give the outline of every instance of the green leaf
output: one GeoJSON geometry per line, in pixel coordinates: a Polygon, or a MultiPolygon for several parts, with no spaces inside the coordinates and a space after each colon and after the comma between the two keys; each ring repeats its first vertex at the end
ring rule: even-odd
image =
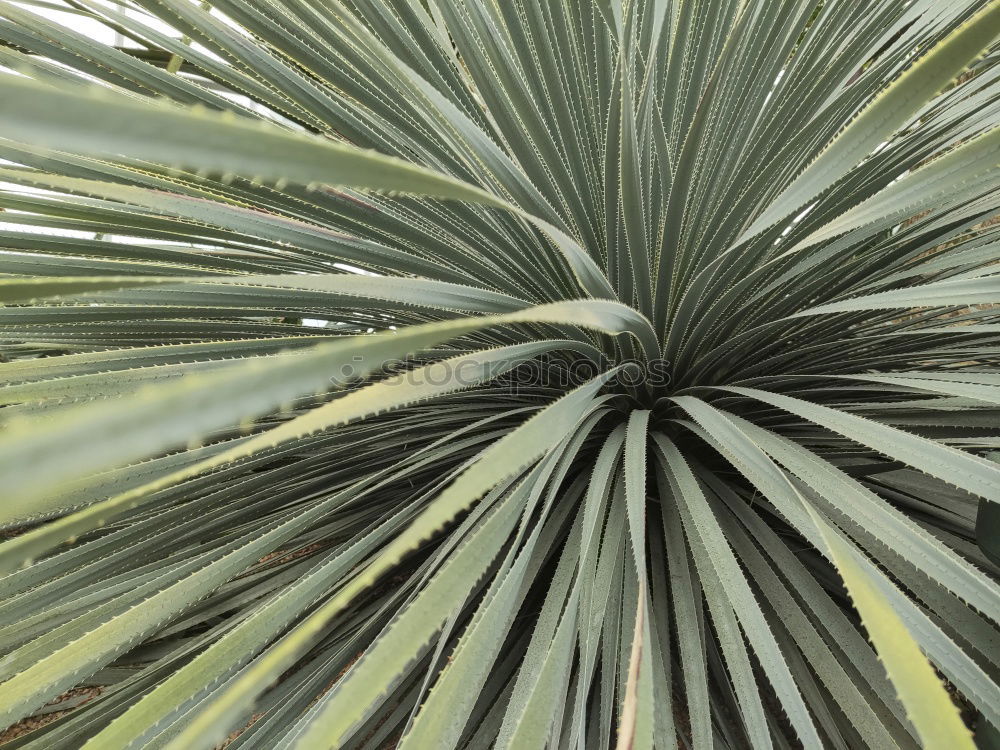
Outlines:
{"type": "Polygon", "coordinates": [[[922,105],[936,95],[991,44],[1000,32],[1000,3],[991,0],[981,10],[923,55],[899,77],[883,90],[849,123],[744,232],[741,239],[749,239],[805,205],[832,185],[912,117],[922,105]]]}

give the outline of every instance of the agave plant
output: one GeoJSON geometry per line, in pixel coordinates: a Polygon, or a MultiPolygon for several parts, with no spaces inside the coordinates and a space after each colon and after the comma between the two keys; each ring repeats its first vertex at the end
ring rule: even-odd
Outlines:
{"type": "Polygon", "coordinates": [[[1000,263],[1000,127],[1000,1],[854,2],[843,0],[211,0],[0,0],[0,103],[0,345],[0,524],[0,723],[11,748],[405,748],[967,748],[1000,725],[1000,263]]]}

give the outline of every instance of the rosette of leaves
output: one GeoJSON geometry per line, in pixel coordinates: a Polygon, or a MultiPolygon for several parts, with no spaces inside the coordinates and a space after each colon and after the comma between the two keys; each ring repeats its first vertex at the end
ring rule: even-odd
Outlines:
{"type": "Polygon", "coordinates": [[[0,1],[0,171],[1,517],[0,720],[14,748],[405,748],[967,748],[999,724],[1000,299],[997,166],[1000,161],[1000,3],[620,0],[130,0],[0,1]],[[79,30],[97,22],[119,39],[108,45],[79,30]]]}

